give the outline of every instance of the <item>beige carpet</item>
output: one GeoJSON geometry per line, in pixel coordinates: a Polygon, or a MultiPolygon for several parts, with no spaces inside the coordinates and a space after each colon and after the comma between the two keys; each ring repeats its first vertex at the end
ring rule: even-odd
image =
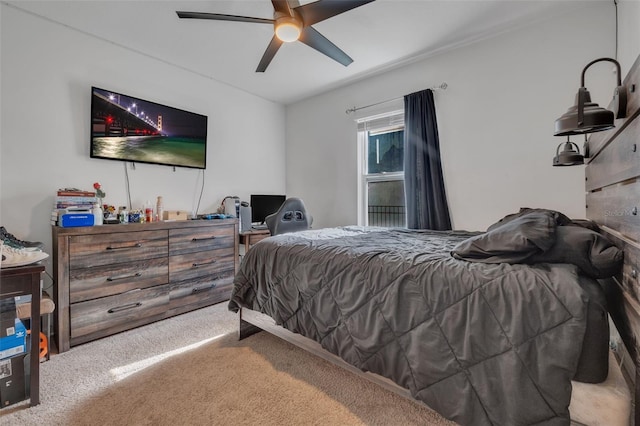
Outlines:
{"type": "Polygon", "coordinates": [[[33,408],[23,403],[0,410],[0,424],[5,425],[216,425],[220,424],[255,425],[454,425],[425,407],[409,401],[353,375],[264,332],[237,342],[237,317],[226,310],[226,304],[219,304],[90,343],[78,346],[41,364],[41,404],[33,408]]]}

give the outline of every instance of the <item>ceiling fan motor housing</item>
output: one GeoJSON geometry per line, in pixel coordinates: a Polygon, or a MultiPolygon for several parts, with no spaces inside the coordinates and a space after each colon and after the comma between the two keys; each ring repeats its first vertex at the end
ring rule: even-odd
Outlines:
{"type": "Polygon", "coordinates": [[[275,33],[280,40],[284,42],[292,42],[299,39],[303,26],[302,21],[293,10],[293,16],[288,15],[281,12],[274,12],[274,27],[275,33]]]}

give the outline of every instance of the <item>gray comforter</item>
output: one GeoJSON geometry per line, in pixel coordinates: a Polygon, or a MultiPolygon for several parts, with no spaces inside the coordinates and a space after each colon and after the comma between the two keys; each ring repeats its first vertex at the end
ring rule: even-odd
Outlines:
{"type": "Polygon", "coordinates": [[[248,251],[237,274],[229,308],[234,311],[244,307],[265,313],[285,328],[318,341],[324,348],[363,370],[379,374],[410,390],[412,395],[451,420],[467,425],[504,425],[569,424],[568,406],[571,398],[571,380],[575,374],[585,333],[588,295],[579,284],[577,267],[566,264],[523,265],[471,263],[453,258],[449,253],[457,244],[476,234],[457,231],[413,231],[398,229],[344,227],[280,235],[263,240],[248,251]]]}

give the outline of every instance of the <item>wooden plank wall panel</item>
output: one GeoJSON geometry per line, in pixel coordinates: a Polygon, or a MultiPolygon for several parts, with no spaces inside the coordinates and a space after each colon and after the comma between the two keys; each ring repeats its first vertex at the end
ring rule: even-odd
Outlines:
{"type": "MultiPolygon", "coordinates": [[[[615,243],[620,249],[624,251],[624,262],[622,270],[615,278],[617,285],[623,289],[630,295],[632,300],[640,301],[640,243],[626,238],[620,234],[605,227],[602,227],[602,233],[615,243]]],[[[637,310],[640,314],[640,309],[637,310]]]]}
{"type": "MultiPolygon", "coordinates": [[[[603,132],[592,134],[588,142],[590,157],[585,171],[586,203],[587,217],[600,225],[603,231],[625,254],[624,266],[620,274],[612,279],[602,281],[607,297],[609,312],[628,352],[634,364],[627,369],[628,376],[634,381],[634,401],[640,402],[640,285],[638,276],[640,261],[640,158],[638,152],[640,144],[640,55],[624,81],[629,91],[629,101],[627,118],[616,121],[616,128],[603,132]]],[[[634,424],[640,425],[640,409],[635,409],[634,424]]]]}
{"type": "Polygon", "coordinates": [[[637,241],[640,227],[640,180],[634,180],[606,187],[599,191],[587,193],[586,198],[586,206],[587,218],[616,231],[633,240],[637,241]]]}
{"type": "MultiPolygon", "coordinates": [[[[622,131],[631,120],[637,110],[640,109],[640,55],[634,63],[628,75],[623,80],[623,84],[628,88],[628,95],[627,118],[616,120],[615,124],[615,128],[607,131],[591,134],[589,138],[589,153],[592,158],[596,156],[606,145],[615,139],[618,134],[622,131]]],[[[611,109],[611,104],[609,104],[609,109],[611,109]]]]}
{"type": "Polygon", "coordinates": [[[598,156],[593,159],[586,170],[586,187],[588,191],[603,187],[618,182],[628,180],[640,175],[640,144],[634,136],[640,134],[640,120],[635,119],[628,127],[625,132],[622,132],[616,139],[614,149],[603,150],[598,156]]]}

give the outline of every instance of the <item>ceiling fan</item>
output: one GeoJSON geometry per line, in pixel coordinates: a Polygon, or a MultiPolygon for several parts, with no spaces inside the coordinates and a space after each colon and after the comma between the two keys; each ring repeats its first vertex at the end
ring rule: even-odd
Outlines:
{"type": "Polygon", "coordinates": [[[285,42],[292,42],[298,40],[340,63],[347,66],[354,60],[312,27],[312,25],[368,3],[375,0],[319,0],[308,4],[300,5],[298,0],[271,0],[274,8],[274,18],[272,19],[199,12],[176,11],[179,18],[217,20],[256,23],[269,24],[274,25],[274,35],[257,67],[256,72],[264,72],[280,47],[285,42]]]}

